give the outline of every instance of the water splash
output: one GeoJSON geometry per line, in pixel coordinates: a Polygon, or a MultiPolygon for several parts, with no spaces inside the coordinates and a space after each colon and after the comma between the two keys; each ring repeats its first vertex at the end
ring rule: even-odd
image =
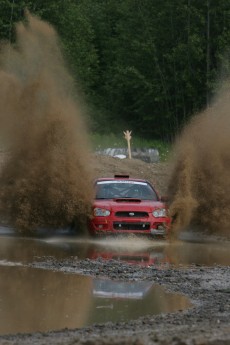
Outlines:
{"type": "Polygon", "coordinates": [[[230,90],[226,88],[220,92],[211,106],[199,115],[195,116],[189,124],[184,129],[175,146],[173,167],[168,189],[171,201],[170,210],[174,220],[173,225],[174,231],[179,231],[190,224],[198,226],[210,233],[220,233],[229,234],[230,214],[229,210],[230,198],[230,177],[229,173],[230,167],[230,138],[229,134],[230,128],[230,90]]]}
{"type": "Polygon", "coordinates": [[[26,23],[19,23],[16,27],[16,41],[14,45],[2,43],[0,57],[0,131],[1,139],[8,148],[10,152],[1,169],[0,196],[0,208],[1,216],[7,218],[11,224],[21,231],[33,230],[37,227],[58,227],[65,226],[75,219],[80,222],[88,212],[92,194],[90,172],[88,168],[88,147],[87,136],[80,105],[76,98],[76,94],[73,81],[66,67],[60,50],[58,38],[54,29],[48,24],[26,12],[26,23]]]}

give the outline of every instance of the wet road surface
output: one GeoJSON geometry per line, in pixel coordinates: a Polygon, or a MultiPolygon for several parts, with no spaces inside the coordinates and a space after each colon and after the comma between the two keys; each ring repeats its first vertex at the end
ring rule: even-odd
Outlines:
{"type": "Polygon", "coordinates": [[[154,240],[132,236],[93,239],[62,235],[57,236],[28,238],[16,236],[10,229],[0,227],[0,260],[6,260],[15,262],[30,263],[38,257],[47,257],[51,256],[58,260],[65,259],[73,256],[82,259],[93,259],[102,258],[106,260],[115,259],[138,265],[170,264],[184,266],[193,264],[209,266],[218,265],[230,265],[230,241],[212,242],[205,242],[201,240],[185,236],[186,240],[182,241],[176,241],[171,243],[163,240],[154,240]]]}
{"type": "Polygon", "coordinates": [[[179,241],[172,243],[133,237],[101,239],[92,240],[87,238],[79,238],[67,236],[57,236],[38,238],[25,238],[17,236],[9,229],[0,228],[0,334],[55,330],[65,328],[80,328],[95,323],[103,323],[109,321],[125,321],[145,315],[187,309],[191,304],[185,296],[167,293],[159,286],[150,282],[133,282],[112,281],[108,279],[101,279],[32,268],[25,266],[40,258],[47,259],[51,257],[60,260],[72,257],[83,259],[92,259],[102,258],[106,260],[116,259],[137,265],[148,266],[156,265],[163,268],[171,264],[181,267],[192,264],[209,266],[230,264],[229,249],[229,243],[221,242],[205,243],[197,241],[179,241]]]}
{"type": "Polygon", "coordinates": [[[97,323],[103,323],[109,321],[126,321],[130,319],[136,319],[140,316],[151,314],[157,314],[163,312],[170,312],[187,308],[190,306],[189,300],[184,296],[176,294],[166,293],[163,288],[150,282],[128,282],[112,281],[108,279],[93,279],[89,277],[72,274],[67,274],[45,270],[16,266],[0,266],[1,277],[0,286],[0,334],[6,334],[22,332],[31,332],[56,330],[66,328],[78,328],[97,323]]]}

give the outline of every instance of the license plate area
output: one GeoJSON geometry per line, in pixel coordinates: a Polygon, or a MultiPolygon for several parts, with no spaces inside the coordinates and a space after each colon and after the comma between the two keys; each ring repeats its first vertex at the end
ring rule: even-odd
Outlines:
{"type": "Polygon", "coordinates": [[[114,230],[131,230],[129,231],[136,230],[143,231],[151,229],[150,228],[150,223],[148,222],[113,222],[113,226],[114,230]]]}

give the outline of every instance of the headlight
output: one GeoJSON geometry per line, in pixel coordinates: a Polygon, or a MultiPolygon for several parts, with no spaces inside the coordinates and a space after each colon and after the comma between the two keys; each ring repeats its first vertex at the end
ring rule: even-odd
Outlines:
{"type": "Polygon", "coordinates": [[[153,216],[157,218],[162,217],[166,217],[167,215],[167,210],[164,208],[160,208],[162,209],[156,209],[152,212],[153,216]]]}
{"type": "Polygon", "coordinates": [[[110,215],[110,211],[106,209],[100,208],[94,208],[94,212],[93,210],[94,216],[100,216],[105,217],[103,216],[108,216],[110,215]]]}

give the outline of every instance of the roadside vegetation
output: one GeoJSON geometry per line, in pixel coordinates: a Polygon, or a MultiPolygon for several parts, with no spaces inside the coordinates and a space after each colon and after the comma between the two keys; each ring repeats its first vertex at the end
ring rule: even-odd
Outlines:
{"type": "Polygon", "coordinates": [[[76,86],[86,104],[91,132],[100,134],[119,133],[127,128],[133,131],[137,137],[153,140],[173,141],[176,135],[192,116],[207,107],[219,86],[218,78],[224,79],[229,76],[230,19],[230,2],[225,0],[169,0],[159,1],[147,0],[143,1],[135,0],[64,0],[20,0],[14,1],[0,0],[0,40],[15,42],[14,23],[25,19],[23,10],[28,9],[32,15],[36,15],[54,26],[60,38],[60,43],[76,86]]]}

